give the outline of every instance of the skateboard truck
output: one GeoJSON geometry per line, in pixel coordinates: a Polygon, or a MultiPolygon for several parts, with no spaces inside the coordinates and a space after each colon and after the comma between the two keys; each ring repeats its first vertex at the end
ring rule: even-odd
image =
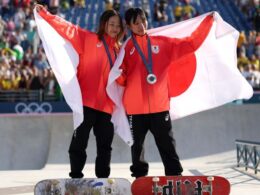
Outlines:
{"type": "Polygon", "coordinates": [[[214,180],[214,177],[213,176],[209,176],[208,175],[207,180],[209,183],[209,185],[207,185],[203,186],[203,191],[209,192],[210,195],[214,194],[213,193],[213,184],[212,184],[214,180]]]}
{"type": "Polygon", "coordinates": [[[153,191],[154,195],[158,195],[159,192],[161,192],[161,189],[159,185],[158,184],[159,180],[160,182],[160,178],[158,177],[154,177],[152,178],[153,184],[153,191]]]}

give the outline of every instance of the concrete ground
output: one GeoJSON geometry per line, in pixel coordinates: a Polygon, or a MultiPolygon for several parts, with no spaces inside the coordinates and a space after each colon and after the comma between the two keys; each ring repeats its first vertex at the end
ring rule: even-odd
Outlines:
{"type": "MultiPolygon", "coordinates": [[[[216,175],[225,177],[231,184],[231,195],[260,195],[260,174],[254,174],[252,170],[245,171],[244,168],[236,168],[236,155],[235,151],[230,151],[228,152],[202,157],[184,160],[182,162],[184,169],[183,175],[216,175]]],[[[0,195],[7,195],[16,194],[23,195],[29,195],[33,194],[33,190],[36,183],[43,179],[60,178],[68,178],[69,164],[49,164],[40,170],[0,171],[0,176],[1,180],[0,185],[0,195]]],[[[130,176],[129,163],[112,163],[111,168],[111,177],[120,178],[127,178],[131,183],[134,179],[130,176]]],[[[163,175],[163,167],[161,163],[150,163],[150,168],[149,175],[163,175]]],[[[94,163],[86,164],[84,171],[85,177],[95,177],[94,170],[94,163]]]]}
{"type": "MultiPolygon", "coordinates": [[[[203,112],[178,120],[172,122],[177,145],[177,149],[184,168],[184,175],[215,175],[222,176],[228,179],[231,184],[231,195],[260,195],[260,173],[254,174],[252,170],[244,171],[244,168],[236,168],[236,161],[235,140],[239,139],[259,142],[260,138],[259,127],[260,104],[252,105],[234,105],[230,104],[218,108],[203,112]]],[[[8,195],[15,194],[26,195],[33,194],[33,189],[36,183],[43,179],[62,178],[68,178],[69,166],[68,152],[67,152],[73,132],[72,116],[70,115],[41,115],[29,116],[25,115],[21,116],[0,116],[0,195],[8,195]]],[[[132,182],[134,178],[131,178],[129,168],[131,160],[130,153],[130,148],[119,138],[115,136],[113,144],[111,171],[111,177],[120,178],[125,178],[132,182]]],[[[146,138],[145,149],[146,147],[146,158],[150,165],[149,175],[163,175],[164,171],[159,154],[152,136],[149,133],[146,138]]],[[[95,177],[94,172],[94,163],[96,154],[95,141],[95,137],[91,133],[87,150],[88,157],[84,172],[85,177],[95,177]]]]}

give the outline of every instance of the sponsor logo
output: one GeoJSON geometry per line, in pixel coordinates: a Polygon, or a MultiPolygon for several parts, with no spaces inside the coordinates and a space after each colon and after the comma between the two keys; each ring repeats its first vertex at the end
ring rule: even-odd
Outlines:
{"type": "Polygon", "coordinates": [[[102,47],[103,43],[102,42],[99,42],[95,45],[99,48],[100,47],[102,47]]]}
{"type": "Polygon", "coordinates": [[[135,47],[133,47],[130,51],[130,55],[132,55],[134,53],[135,49],[135,47]]]}
{"type": "Polygon", "coordinates": [[[160,50],[158,45],[152,45],[152,51],[154,54],[158,54],[160,50]]]}

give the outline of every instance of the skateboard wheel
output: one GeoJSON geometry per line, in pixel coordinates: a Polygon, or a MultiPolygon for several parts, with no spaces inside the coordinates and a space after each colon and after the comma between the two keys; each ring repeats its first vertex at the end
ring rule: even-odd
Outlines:
{"type": "Polygon", "coordinates": [[[108,183],[111,184],[115,183],[115,180],[113,179],[108,179],[108,183]]]}
{"type": "Polygon", "coordinates": [[[210,176],[206,178],[208,179],[206,180],[210,181],[214,181],[214,177],[212,176],[210,176]]]}
{"type": "Polygon", "coordinates": [[[152,180],[154,182],[159,182],[160,178],[159,180],[159,177],[153,177],[152,180]]]}

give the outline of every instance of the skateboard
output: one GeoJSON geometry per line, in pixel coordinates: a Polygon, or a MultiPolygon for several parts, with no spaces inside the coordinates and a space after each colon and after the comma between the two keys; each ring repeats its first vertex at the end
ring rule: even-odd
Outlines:
{"type": "Polygon", "coordinates": [[[222,177],[218,176],[151,176],[147,177],[141,177],[137,179],[132,183],[131,189],[133,195],[228,195],[230,192],[230,184],[228,180],[222,177]]]}
{"type": "Polygon", "coordinates": [[[113,195],[122,195],[120,194],[127,195],[131,195],[131,184],[127,179],[119,178],[83,178],[81,179],[51,179],[43,180],[39,182],[35,185],[34,192],[35,195],[113,195]]]}

